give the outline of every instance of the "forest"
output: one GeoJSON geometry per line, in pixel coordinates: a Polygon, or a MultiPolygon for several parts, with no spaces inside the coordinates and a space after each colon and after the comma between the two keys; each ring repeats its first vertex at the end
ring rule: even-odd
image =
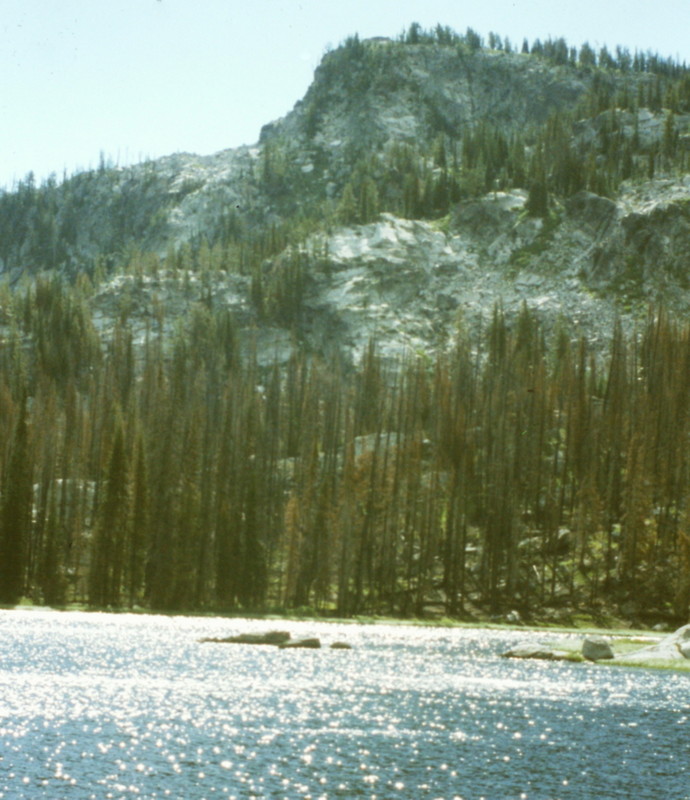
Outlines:
{"type": "Polygon", "coordinates": [[[433,358],[419,353],[393,362],[378,355],[374,340],[356,367],[295,356],[287,366],[260,367],[252,357],[241,358],[232,318],[199,302],[184,328],[135,343],[127,326],[117,326],[104,348],[90,318],[83,288],[72,288],[55,279],[36,282],[23,296],[5,292],[2,309],[8,332],[0,349],[0,600],[7,605],[24,598],[51,605],[78,603],[97,608],[138,607],[163,610],[296,611],[346,616],[368,614],[466,617],[516,610],[527,619],[548,609],[597,614],[623,606],[646,618],[685,618],[690,607],[690,477],[687,446],[690,394],[690,326],[676,324],[659,309],[635,332],[615,326],[604,348],[558,331],[547,337],[528,308],[510,322],[498,307],[483,335],[471,337],[459,327],[453,351],[433,358]]]}

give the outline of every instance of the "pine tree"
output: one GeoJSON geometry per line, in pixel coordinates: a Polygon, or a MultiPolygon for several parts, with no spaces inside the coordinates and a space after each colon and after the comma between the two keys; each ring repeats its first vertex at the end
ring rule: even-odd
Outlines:
{"type": "Polygon", "coordinates": [[[526,210],[530,216],[545,218],[549,212],[549,205],[548,192],[545,175],[543,170],[540,166],[536,172],[530,183],[528,196],[526,204],[526,210]]]}
{"type": "Polygon", "coordinates": [[[146,545],[150,535],[149,525],[150,509],[148,474],[145,456],[143,439],[140,434],[137,440],[133,478],[132,499],[132,523],[129,531],[127,584],[129,605],[132,606],[140,600],[144,583],[144,567],[146,559],[146,545]]]}
{"type": "Polygon", "coordinates": [[[129,471],[125,449],[123,426],[121,422],[117,426],[105,482],[104,497],[96,516],[96,529],[92,544],[89,574],[89,603],[98,606],[118,605],[121,599],[121,594],[125,564],[125,552],[130,521],[130,500],[129,471]]]}
{"type": "Polygon", "coordinates": [[[24,592],[30,545],[33,491],[32,468],[33,463],[30,450],[27,402],[26,397],[22,403],[13,437],[9,462],[2,488],[2,495],[0,507],[0,603],[12,604],[17,602],[24,592]]]}

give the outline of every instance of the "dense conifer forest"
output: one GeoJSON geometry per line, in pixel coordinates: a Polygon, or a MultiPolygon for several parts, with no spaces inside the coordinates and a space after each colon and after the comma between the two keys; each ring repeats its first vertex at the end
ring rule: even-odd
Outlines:
{"type": "Polygon", "coordinates": [[[136,345],[126,327],[117,328],[103,349],[87,312],[83,291],[56,281],[37,282],[24,296],[4,296],[3,312],[13,329],[0,350],[1,531],[0,600],[15,604],[23,595],[44,604],[85,603],[95,607],[141,606],[169,610],[315,610],[324,613],[422,615],[433,609],[451,616],[516,609],[528,617],[548,607],[598,612],[616,602],[657,617],[686,615],[690,600],[689,435],[690,327],[676,325],[659,311],[634,335],[615,328],[604,351],[557,333],[548,340],[528,309],[511,324],[497,307],[487,332],[476,341],[459,331],[454,351],[436,358],[413,354],[397,363],[378,357],[375,341],[355,368],[296,357],[285,369],[240,359],[231,319],[200,304],[170,340],[152,335],[136,345]]]}
{"type": "MultiPolygon", "coordinates": [[[[123,272],[135,280],[164,271],[181,281],[234,273],[250,277],[257,324],[280,323],[299,336],[304,288],[315,265],[294,246],[288,259],[267,261],[318,228],[369,222],[384,210],[411,219],[444,219],[462,200],[510,186],[528,190],[527,214],[550,220],[554,204],[582,189],[613,196],[622,182],[685,173],[690,150],[675,118],[690,111],[690,70],[651,54],[572,49],[562,39],[522,45],[521,53],[594,76],[577,108],[558,111],[531,128],[514,131],[488,121],[460,134],[435,119],[430,140],[369,149],[365,140],[353,149],[335,194],[326,202],[292,161],[286,141],[268,139],[248,181],[254,192],[242,214],[226,209],[211,228],[164,255],[146,246],[165,230],[166,195],[154,171],[136,185],[112,166],[37,187],[31,177],[0,197],[0,260],[7,275],[0,297],[0,604],[28,598],[38,603],[201,611],[311,611],[333,615],[467,616],[518,611],[526,618],[586,613],[604,618],[611,608],[640,620],[686,619],[690,610],[690,478],[687,443],[690,425],[690,328],[656,307],[635,331],[615,324],[603,345],[565,330],[545,331],[529,308],[509,319],[498,305],[484,331],[470,333],[459,318],[452,351],[382,358],[374,339],[358,364],[298,351],[287,364],[265,365],[212,292],[172,320],[161,304],[141,335],[133,333],[125,294],[118,324],[103,336],[90,304],[101,280],[123,272]],[[656,142],[634,133],[639,108],[665,113],[664,135],[656,142]],[[78,227],[95,184],[102,202],[93,231],[78,227]],[[596,137],[577,134],[584,118],[596,121],[596,137]],[[304,189],[299,209],[294,206],[294,189],[304,189]]],[[[404,46],[455,47],[462,58],[479,49],[517,53],[510,41],[412,25],[394,48],[375,47],[351,38],[323,64],[360,95],[404,46]]],[[[316,132],[324,100],[314,91],[306,103],[305,117],[316,132]]]]}

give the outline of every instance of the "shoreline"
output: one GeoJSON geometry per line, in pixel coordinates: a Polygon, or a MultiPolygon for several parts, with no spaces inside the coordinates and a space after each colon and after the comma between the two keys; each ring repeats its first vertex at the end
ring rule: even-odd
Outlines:
{"type": "Polygon", "coordinates": [[[14,605],[0,605],[0,611],[13,610],[96,613],[143,615],[169,617],[212,618],[252,620],[321,622],[345,625],[349,624],[394,625],[416,627],[502,630],[532,632],[554,632],[611,635],[635,635],[662,638],[676,629],[671,628],[661,631],[627,624],[621,619],[612,619],[612,625],[598,624],[590,620],[583,620],[581,624],[544,621],[512,621],[483,617],[472,619],[458,619],[447,617],[431,617],[427,618],[411,617],[405,618],[374,615],[355,615],[351,617],[342,617],[310,613],[288,612],[224,611],[220,610],[196,611],[149,609],[141,606],[127,607],[97,607],[76,603],[60,606],[41,605],[28,602],[21,602],[14,605]]]}
{"type": "Polygon", "coordinates": [[[625,627],[622,620],[616,620],[616,627],[601,627],[587,623],[583,626],[532,622],[527,623],[487,620],[456,620],[448,618],[428,619],[406,619],[371,616],[359,616],[347,618],[300,614],[217,612],[183,612],[150,610],[139,607],[112,609],[108,608],[98,609],[77,604],[61,607],[34,605],[27,602],[12,606],[0,606],[0,611],[48,612],[63,613],[77,612],[91,614],[101,613],[142,616],[179,617],[202,619],[206,618],[263,622],[288,622],[319,623],[343,625],[385,625],[416,628],[420,627],[456,630],[489,630],[517,632],[533,635],[551,635],[547,646],[570,654],[569,662],[576,663],[588,663],[597,665],[668,670],[681,673],[690,673],[690,659],[650,659],[646,661],[626,660],[626,655],[633,655],[643,648],[659,644],[662,640],[672,635],[674,631],[659,631],[642,628],[625,627]],[[610,639],[615,653],[614,659],[604,659],[594,662],[588,661],[581,656],[581,639],[587,636],[603,636],[610,639]],[[561,634],[563,639],[552,639],[561,634]]]}

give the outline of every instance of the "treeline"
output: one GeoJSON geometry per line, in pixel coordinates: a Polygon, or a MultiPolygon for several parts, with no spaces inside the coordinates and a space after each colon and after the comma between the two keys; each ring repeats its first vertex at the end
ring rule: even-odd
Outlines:
{"type": "Polygon", "coordinates": [[[136,345],[125,325],[117,328],[105,348],[93,348],[93,330],[82,300],[56,281],[3,308],[6,331],[0,352],[0,601],[14,604],[24,595],[39,603],[183,610],[315,609],[324,613],[422,615],[432,607],[451,616],[516,609],[528,617],[550,608],[592,612],[618,605],[639,616],[686,618],[690,604],[689,471],[690,330],[659,313],[636,336],[615,328],[604,353],[561,332],[548,341],[528,309],[511,322],[498,309],[484,336],[472,341],[460,333],[454,351],[434,360],[411,355],[395,364],[378,357],[374,342],[355,369],[298,357],[283,367],[260,368],[253,358],[241,359],[228,314],[199,305],[169,341],[152,334],[136,345]]]}
{"type": "MultiPolygon", "coordinates": [[[[509,39],[491,31],[487,39],[469,26],[464,33],[459,33],[447,26],[437,24],[433,29],[424,29],[418,22],[412,22],[408,29],[399,35],[397,40],[405,44],[419,44],[462,47],[472,50],[486,49],[511,53],[533,54],[557,66],[569,66],[587,69],[617,70],[623,72],[651,73],[670,76],[687,75],[688,71],[686,64],[670,57],[664,57],[652,51],[635,51],[632,55],[628,48],[619,45],[611,52],[605,44],[596,51],[587,41],[579,48],[569,46],[564,37],[550,38],[543,41],[536,39],[531,43],[525,38],[518,49],[509,39]]],[[[351,37],[346,41],[352,46],[356,45],[358,37],[351,37]]]]}
{"type": "MultiPolygon", "coordinates": [[[[376,126],[371,102],[372,94],[401,91],[403,50],[399,44],[360,41],[355,35],[319,67],[322,78],[309,93],[305,113],[307,134],[315,135],[334,85],[345,92],[361,120],[359,142],[351,147],[349,172],[343,176],[337,204],[325,203],[318,209],[327,221],[354,224],[372,221],[382,210],[411,218],[437,219],[451,213],[456,203],[494,191],[521,187],[530,193],[529,210],[533,214],[546,217],[559,200],[583,189],[614,198],[623,180],[643,181],[659,176],[677,176],[686,173],[690,159],[690,143],[683,115],[690,113],[690,71],[686,66],[648,54],[631,54],[619,47],[614,58],[604,47],[598,54],[585,44],[579,53],[569,48],[562,39],[522,46],[525,54],[579,72],[588,87],[575,105],[555,107],[546,119],[517,126],[484,118],[471,126],[455,124],[446,112],[425,99],[428,133],[414,144],[398,141],[382,145],[375,137],[376,126]],[[660,121],[650,125],[650,115],[660,121]]],[[[468,52],[485,48],[484,40],[471,30],[462,36],[442,27],[427,32],[414,25],[401,39],[406,44],[455,45],[460,60],[468,59],[468,52]]],[[[489,48],[505,50],[505,43],[495,34],[489,36],[489,48]]],[[[289,147],[289,143],[271,142],[274,152],[289,147]]]]}
{"type": "Polygon", "coordinates": [[[74,275],[94,267],[98,256],[109,259],[112,267],[115,254],[119,257],[134,245],[142,246],[161,231],[171,202],[167,186],[151,164],[125,170],[116,169],[103,160],[98,169],[80,173],[58,180],[53,175],[38,185],[32,172],[16,184],[13,191],[0,191],[0,266],[4,272],[15,269],[32,270],[59,269],[74,275]]]}

